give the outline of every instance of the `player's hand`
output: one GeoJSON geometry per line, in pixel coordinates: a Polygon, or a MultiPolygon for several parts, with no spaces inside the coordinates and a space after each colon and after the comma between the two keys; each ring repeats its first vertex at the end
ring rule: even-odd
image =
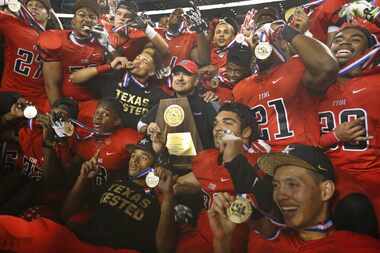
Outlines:
{"type": "Polygon", "coordinates": [[[238,155],[243,153],[243,142],[241,138],[236,136],[232,134],[227,134],[226,136],[222,138],[222,141],[220,145],[220,153],[223,154],[223,163],[227,163],[232,161],[238,155]]]}
{"type": "Polygon", "coordinates": [[[150,17],[144,14],[140,14],[134,13],[134,16],[127,22],[128,26],[139,30],[145,30],[149,23],[150,23],[150,17]]]}
{"type": "Polygon", "coordinates": [[[149,123],[149,124],[147,128],[147,134],[150,136],[155,133],[161,133],[161,130],[159,126],[156,122],[153,122],[149,123]]]}
{"type": "Polygon", "coordinates": [[[7,114],[7,118],[10,120],[21,118],[25,117],[24,116],[24,110],[28,105],[32,105],[33,104],[24,98],[19,98],[11,107],[10,111],[7,114]]]}
{"type": "Polygon", "coordinates": [[[163,138],[162,140],[161,130],[157,123],[154,122],[150,122],[147,128],[147,135],[151,137],[150,138],[152,142],[152,147],[156,154],[162,151],[164,147],[163,138]]]}
{"type": "Polygon", "coordinates": [[[209,223],[215,239],[223,239],[230,238],[233,232],[236,227],[236,224],[232,222],[228,219],[226,210],[231,204],[234,200],[234,197],[227,193],[215,193],[213,196],[213,202],[211,207],[208,211],[209,223]]]}
{"type": "Polygon", "coordinates": [[[308,30],[309,24],[309,17],[305,11],[304,8],[299,7],[297,8],[296,8],[294,13],[291,25],[293,27],[297,30],[302,33],[304,33],[308,30]]]}
{"type": "Polygon", "coordinates": [[[123,69],[127,69],[130,64],[131,64],[126,57],[115,57],[110,64],[113,70],[114,69],[119,70],[123,69]]]}
{"type": "Polygon", "coordinates": [[[43,141],[45,145],[45,146],[50,147],[54,146],[56,143],[56,141],[54,137],[54,131],[52,127],[52,118],[51,114],[38,114],[36,118],[36,122],[42,126],[43,130],[43,141]]]}
{"type": "Polygon", "coordinates": [[[185,15],[187,21],[189,25],[190,30],[194,31],[198,33],[206,32],[208,27],[206,22],[203,19],[200,11],[193,1],[190,1],[190,3],[192,7],[192,9],[186,12],[185,15]]]}
{"type": "Polygon", "coordinates": [[[155,175],[159,177],[160,179],[158,187],[164,197],[173,197],[174,193],[173,186],[175,182],[176,179],[173,176],[172,172],[165,168],[161,167],[157,167],[156,169],[155,167],[155,175]]]}
{"type": "Polygon", "coordinates": [[[209,65],[205,66],[199,69],[199,74],[202,75],[210,76],[211,77],[217,75],[218,69],[215,65],[209,65]]]}
{"type": "Polygon", "coordinates": [[[334,129],[335,134],[339,141],[346,143],[351,143],[361,141],[365,141],[374,137],[369,136],[366,136],[366,131],[363,119],[359,118],[360,119],[356,119],[349,122],[345,122],[337,126],[335,130],[334,129]]]}
{"type": "Polygon", "coordinates": [[[99,173],[100,167],[98,166],[99,160],[100,149],[99,148],[91,159],[83,163],[81,167],[80,176],[81,179],[91,179],[93,178],[99,173]]]}
{"type": "Polygon", "coordinates": [[[206,92],[201,95],[201,96],[206,103],[213,102],[219,100],[219,97],[212,91],[206,91],[206,92]]]}

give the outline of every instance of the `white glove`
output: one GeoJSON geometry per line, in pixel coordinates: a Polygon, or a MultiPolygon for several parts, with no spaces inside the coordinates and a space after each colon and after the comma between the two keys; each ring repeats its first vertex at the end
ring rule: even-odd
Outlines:
{"type": "Polygon", "coordinates": [[[344,5],[340,11],[339,14],[340,17],[344,17],[349,21],[356,17],[367,18],[365,19],[369,18],[367,17],[370,11],[375,7],[371,5],[372,4],[364,0],[359,0],[354,2],[350,3],[344,5]]]}

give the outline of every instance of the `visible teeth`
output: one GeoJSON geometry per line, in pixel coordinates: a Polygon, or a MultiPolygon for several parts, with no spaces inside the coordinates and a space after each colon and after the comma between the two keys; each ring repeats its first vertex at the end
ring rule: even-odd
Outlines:
{"type": "Polygon", "coordinates": [[[282,207],[281,209],[284,211],[293,211],[297,209],[296,207],[282,207]]]}
{"type": "Polygon", "coordinates": [[[351,51],[346,49],[341,49],[336,52],[338,53],[351,53],[351,51]]]}

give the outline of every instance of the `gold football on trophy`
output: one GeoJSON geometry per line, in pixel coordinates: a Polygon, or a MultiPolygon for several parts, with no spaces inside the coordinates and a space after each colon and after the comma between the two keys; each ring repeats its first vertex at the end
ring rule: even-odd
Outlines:
{"type": "Polygon", "coordinates": [[[174,104],[167,107],[164,112],[164,119],[165,123],[171,127],[176,127],[182,124],[184,120],[184,111],[182,107],[176,104],[174,104]]]}

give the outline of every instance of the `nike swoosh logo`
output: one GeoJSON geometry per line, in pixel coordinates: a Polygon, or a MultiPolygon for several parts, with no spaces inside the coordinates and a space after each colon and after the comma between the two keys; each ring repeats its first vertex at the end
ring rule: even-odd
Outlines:
{"type": "Polygon", "coordinates": [[[193,114],[194,116],[198,116],[202,115],[202,112],[194,112],[193,114]]]}
{"type": "Polygon", "coordinates": [[[362,88],[360,89],[351,91],[353,92],[351,93],[356,94],[362,91],[366,90],[366,88],[362,88]]]}
{"type": "Polygon", "coordinates": [[[227,178],[220,178],[220,180],[222,183],[225,182],[229,181],[231,179],[227,178]]]}
{"type": "Polygon", "coordinates": [[[279,77],[278,79],[272,81],[272,84],[276,84],[278,82],[282,79],[283,79],[283,77],[279,77]]]}

